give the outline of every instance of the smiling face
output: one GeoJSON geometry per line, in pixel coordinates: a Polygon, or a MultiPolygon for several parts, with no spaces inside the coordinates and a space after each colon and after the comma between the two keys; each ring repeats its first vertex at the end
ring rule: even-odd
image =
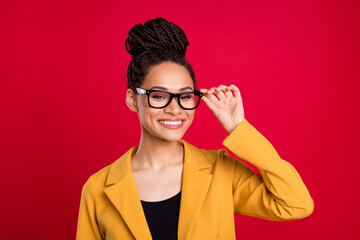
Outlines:
{"type": "MultiPolygon", "coordinates": [[[[191,124],[195,114],[195,110],[186,110],[181,108],[178,103],[176,98],[173,98],[170,104],[164,108],[158,109],[153,108],[148,105],[146,94],[138,94],[132,99],[137,99],[133,104],[137,106],[133,108],[129,105],[131,95],[128,88],[127,100],[129,108],[134,111],[137,110],[142,129],[142,137],[157,138],[168,141],[177,141],[181,139],[191,124]]],[[[149,72],[146,76],[142,85],[140,88],[148,90],[153,89],[163,90],[174,93],[179,93],[183,92],[194,91],[194,85],[190,75],[186,68],[178,64],[171,62],[165,62],[151,67],[149,72]]]]}

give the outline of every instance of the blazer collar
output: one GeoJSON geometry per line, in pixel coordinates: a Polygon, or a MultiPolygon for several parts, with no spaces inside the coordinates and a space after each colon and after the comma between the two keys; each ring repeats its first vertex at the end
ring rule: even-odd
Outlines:
{"type": "MultiPolygon", "coordinates": [[[[141,203],[136,186],[134,178],[131,171],[131,157],[136,151],[138,147],[136,146],[131,148],[123,155],[111,165],[106,183],[105,193],[121,215],[127,225],[136,239],[151,239],[151,235],[141,203]]],[[[179,218],[178,235],[178,239],[186,239],[191,231],[195,219],[208,191],[209,186],[213,176],[199,170],[212,167],[202,150],[199,149],[182,139],[178,141],[184,148],[184,160],[182,182],[182,189],[179,218]]]]}

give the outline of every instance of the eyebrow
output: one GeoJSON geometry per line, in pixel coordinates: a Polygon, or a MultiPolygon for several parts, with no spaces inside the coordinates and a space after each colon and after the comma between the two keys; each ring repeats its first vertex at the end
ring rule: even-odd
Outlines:
{"type": "MultiPolygon", "coordinates": [[[[169,90],[167,88],[158,86],[154,86],[149,90],[156,88],[158,88],[164,90],[169,90]]],[[[187,89],[194,90],[192,88],[188,86],[188,87],[181,88],[180,91],[182,91],[187,89]]]]}

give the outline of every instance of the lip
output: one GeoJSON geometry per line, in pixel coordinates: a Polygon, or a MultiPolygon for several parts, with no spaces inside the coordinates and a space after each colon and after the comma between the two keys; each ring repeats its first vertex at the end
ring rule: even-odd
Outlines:
{"type": "Polygon", "coordinates": [[[186,119],[176,118],[169,118],[165,119],[159,119],[159,121],[183,121],[186,119]]]}
{"type": "Polygon", "coordinates": [[[161,127],[162,126],[169,129],[177,129],[182,127],[184,123],[185,120],[184,119],[174,118],[170,118],[168,119],[161,119],[157,121],[160,123],[161,127]],[[167,125],[160,122],[161,121],[182,121],[181,124],[177,125],[167,125]]]}

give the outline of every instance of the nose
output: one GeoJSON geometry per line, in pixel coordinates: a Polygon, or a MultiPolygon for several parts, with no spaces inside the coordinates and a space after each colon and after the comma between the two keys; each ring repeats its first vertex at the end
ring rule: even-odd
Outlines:
{"type": "Polygon", "coordinates": [[[174,97],[171,101],[169,105],[164,109],[165,111],[166,112],[176,114],[181,112],[182,110],[182,109],[179,104],[176,97],[174,97]]]}

